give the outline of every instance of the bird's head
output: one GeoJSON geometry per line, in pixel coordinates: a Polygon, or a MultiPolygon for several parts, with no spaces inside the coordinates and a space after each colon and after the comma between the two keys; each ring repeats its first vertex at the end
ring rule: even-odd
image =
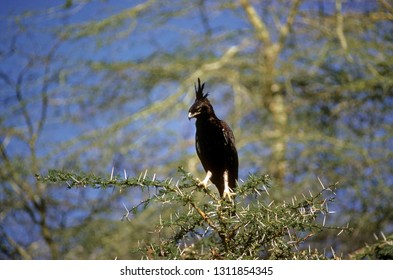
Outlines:
{"type": "Polygon", "coordinates": [[[200,80],[198,77],[198,87],[195,85],[196,98],[194,103],[190,108],[188,112],[188,117],[189,119],[194,118],[202,118],[207,117],[214,113],[213,108],[208,99],[207,100],[208,93],[204,94],[203,91],[205,83],[204,82],[201,86],[200,80]]]}

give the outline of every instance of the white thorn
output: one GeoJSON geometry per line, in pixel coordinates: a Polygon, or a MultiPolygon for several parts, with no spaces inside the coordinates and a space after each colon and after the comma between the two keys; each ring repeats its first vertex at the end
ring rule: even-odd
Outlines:
{"type": "Polygon", "coordinates": [[[327,189],[326,188],[318,176],[317,177],[317,178],[319,182],[323,189],[327,189]]]}
{"type": "Polygon", "coordinates": [[[322,207],[325,205],[327,205],[327,199],[325,198],[322,203],[321,206],[322,207]]]}
{"type": "Polygon", "coordinates": [[[179,187],[177,186],[175,186],[178,191],[179,192],[182,197],[183,195],[183,194],[179,187]]]}
{"type": "Polygon", "coordinates": [[[270,196],[270,195],[266,187],[265,186],[264,184],[263,187],[268,196],[270,196]]]}
{"type": "Polygon", "coordinates": [[[124,174],[124,179],[127,180],[127,174],[126,169],[123,170],[124,174]]]}
{"type": "Polygon", "coordinates": [[[77,180],[77,179],[70,175],[70,176],[75,182],[79,183],[81,182],[77,180]]]}
{"type": "Polygon", "coordinates": [[[335,252],[333,248],[331,246],[331,250],[334,258],[336,258],[335,252]]]}
{"type": "Polygon", "coordinates": [[[381,232],[381,235],[386,243],[387,239],[383,232],[381,230],[380,234],[381,232]]]}
{"type": "Polygon", "coordinates": [[[147,173],[148,169],[147,168],[144,174],[143,179],[144,180],[145,180],[147,173]]]}
{"type": "Polygon", "coordinates": [[[128,215],[129,211],[125,204],[124,203],[123,201],[122,203],[127,212],[128,215]]]}
{"type": "Polygon", "coordinates": [[[114,167],[113,165],[111,172],[110,181],[112,181],[114,172],[114,167]]]}

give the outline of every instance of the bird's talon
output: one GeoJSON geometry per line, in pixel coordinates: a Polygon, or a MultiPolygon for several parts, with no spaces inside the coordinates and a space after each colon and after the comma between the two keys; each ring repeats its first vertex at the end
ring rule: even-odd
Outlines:
{"type": "Polygon", "coordinates": [[[209,186],[208,185],[206,182],[202,181],[201,181],[198,179],[196,179],[197,183],[197,186],[202,188],[206,188],[205,189],[209,186]]]}
{"type": "Polygon", "coordinates": [[[232,202],[232,196],[236,196],[236,193],[234,192],[228,191],[224,191],[223,196],[224,201],[227,197],[229,201],[232,202]]]}

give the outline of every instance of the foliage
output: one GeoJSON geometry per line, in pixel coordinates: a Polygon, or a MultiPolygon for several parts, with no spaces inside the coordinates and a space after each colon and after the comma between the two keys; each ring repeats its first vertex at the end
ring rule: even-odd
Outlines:
{"type": "Polygon", "coordinates": [[[377,241],[374,244],[368,245],[356,251],[351,254],[351,259],[374,260],[392,260],[393,258],[393,236],[391,235],[387,237],[382,233],[383,240],[378,240],[378,237],[376,237],[377,241]]]}
{"type": "MultiPolygon", "coordinates": [[[[214,192],[207,188],[200,187],[197,180],[183,169],[179,169],[182,177],[176,182],[172,179],[160,180],[147,176],[147,172],[138,177],[124,178],[116,177],[104,178],[90,174],[50,170],[46,177],[36,176],[41,182],[66,183],[69,188],[85,187],[102,188],[132,188],[139,187],[150,193],[147,198],[127,211],[123,218],[132,222],[132,216],[153,204],[166,205],[171,211],[169,217],[160,216],[159,221],[156,221],[155,233],[160,236],[158,243],[142,244],[139,249],[143,258],[152,259],[287,259],[314,259],[327,258],[324,253],[310,247],[304,250],[305,244],[314,236],[325,230],[333,230],[340,233],[349,228],[329,227],[318,222],[318,217],[329,215],[328,204],[335,199],[335,185],[326,188],[321,182],[322,190],[316,194],[312,194],[299,200],[294,198],[291,203],[279,203],[273,200],[269,202],[269,191],[272,183],[268,175],[256,176],[252,175],[237,189],[236,202],[223,201],[214,192]]],[[[273,187],[270,191],[275,192],[273,187]]]]}

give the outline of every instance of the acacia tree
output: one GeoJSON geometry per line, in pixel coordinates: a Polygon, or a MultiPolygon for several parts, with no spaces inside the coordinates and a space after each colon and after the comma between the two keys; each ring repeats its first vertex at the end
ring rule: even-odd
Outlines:
{"type": "MultiPolygon", "coordinates": [[[[272,187],[269,175],[250,176],[236,193],[236,200],[231,202],[223,200],[208,188],[200,187],[198,181],[189,173],[180,168],[181,178],[176,181],[172,179],[158,180],[155,173],[152,178],[145,172],[142,176],[131,178],[124,178],[109,176],[101,177],[91,174],[76,173],[50,170],[47,176],[36,176],[39,182],[65,183],[71,188],[85,187],[104,188],[141,188],[148,191],[149,195],[138,204],[127,210],[123,218],[130,221],[142,208],[146,209],[153,204],[164,206],[171,211],[169,216],[160,217],[159,222],[155,226],[153,234],[158,236],[157,242],[147,243],[143,241],[138,244],[138,250],[142,258],[149,259],[310,259],[324,259],[328,258],[325,252],[311,247],[304,248],[309,239],[325,230],[332,230],[341,234],[344,230],[348,231],[349,227],[329,227],[324,225],[326,217],[330,214],[328,206],[334,199],[336,186],[326,186],[319,180],[321,191],[314,195],[305,196],[301,199],[292,198],[292,204],[282,203],[277,204],[273,199],[267,204],[270,195],[268,189],[272,187]],[[317,220],[318,216],[324,216],[323,223],[319,224],[317,220]]],[[[333,252],[332,258],[340,258],[333,252]]]]}
{"type": "Polygon", "coordinates": [[[36,182],[32,176],[36,173],[44,174],[50,168],[71,169],[107,173],[134,175],[152,169],[162,178],[176,176],[177,166],[183,166],[198,177],[203,174],[193,148],[194,127],[186,118],[186,112],[193,99],[193,85],[198,77],[208,83],[211,98],[219,116],[229,121],[236,137],[240,160],[240,178],[246,178],[249,173],[270,173],[275,186],[270,194],[278,201],[287,201],[309,191],[318,192],[317,175],[325,182],[340,181],[339,200],[335,209],[341,215],[331,216],[326,223],[345,225],[348,221],[354,230],[348,241],[343,234],[338,241],[335,233],[324,232],[314,239],[321,247],[333,245],[336,252],[349,253],[373,239],[373,233],[391,231],[391,149],[391,119],[389,115],[392,102],[392,39],[391,34],[392,6],[386,1],[361,3],[334,1],[199,1],[192,3],[177,1],[169,3],[150,0],[128,4],[66,1],[65,5],[13,16],[2,22],[2,35],[0,77],[3,100],[1,114],[1,199],[3,212],[1,227],[2,257],[7,258],[105,258],[135,256],[123,248],[135,247],[138,239],[136,228],[141,232],[150,231],[161,210],[150,207],[138,214],[130,225],[115,221],[131,205],[138,204],[144,192],[133,188],[113,191],[75,190],[60,189],[47,182],[36,182]],[[92,20],[91,13],[101,16],[92,20]]]}

